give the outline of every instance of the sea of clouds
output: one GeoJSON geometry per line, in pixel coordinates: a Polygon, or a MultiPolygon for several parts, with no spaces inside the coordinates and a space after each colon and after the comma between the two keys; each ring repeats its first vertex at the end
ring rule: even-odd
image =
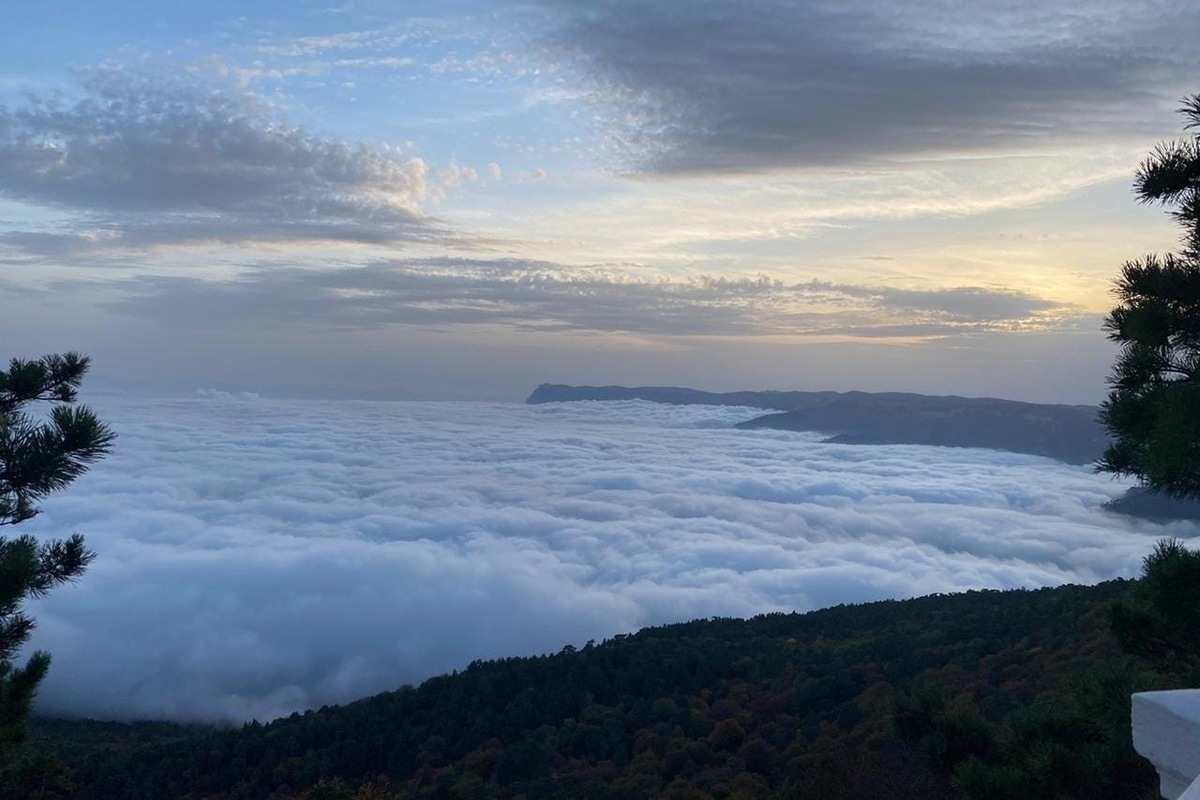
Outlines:
{"type": "Polygon", "coordinates": [[[287,401],[205,391],[185,400],[103,399],[94,406],[120,434],[112,454],[21,527],[42,536],[81,532],[100,555],[84,579],[32,604],[39,624],[32,644],[51,651],[55,662],[38,698],[41,713],[125,719],[258,720],[372,694],[464,666],[474,659],[547,652],[651,625],[711,616],[737,616],[985,587],[1036,587],[1133,575],[1158,537],[1200,535],[1192,523],[1158,525],[1109,514],[1099,507],[1127,487],[1102,475],[1037,457],[970,449],[822,444],[815,434],[730,429],[762,412],[743,408],[617,403],[515,404],[287,401]]]}

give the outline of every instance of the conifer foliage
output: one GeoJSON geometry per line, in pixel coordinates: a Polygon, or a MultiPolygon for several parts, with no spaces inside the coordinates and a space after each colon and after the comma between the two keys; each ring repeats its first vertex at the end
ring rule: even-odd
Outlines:
{"type": "MultiPolygon", "coordinates": [[[[11,526],[34,517],[39,511],[38,502],[69,484],[108,451],[115,434],[88,408],[75,403],[77,392],[90,361],[76,352],[30,360],[12,359],[7,371],[0,371],[0,526],[11,526]],[[48,415],[31,415],[27,409],[49,402],[48,415]]],[[[13,660],[32,632],[35,621],[24,612],[25,603],[82,574],[94,556],[77,533],[64,539],[40,540],[30,535],[0,538],[0,762],[24,736],[26,720],[36,689],[49,668],[50,656],[41,650],[32,654],[22,667],[13,660]]]]}
{"type": "Polygon", "coordinates": [[[1163,204],[1184,229],[1183,245],[1179,253],[1147,256],[1125,264],[1114,289],[1119,302],[1104,322],[1109,338],[1122,346],[1110,379],[1112,389],[1101,411],[1101,419],[1115,439],[1098,464],[1100,470],[1139,478],[1149,489],[1181,498],[1200,498],[1200,95],[1194,95],[1182,107],[1189,137],[1160,144],[1140,166],[1135,179],[1134,190],[1142,202],[1163,204]]]}
{"type": "Polygon", "coordinates": [[[1142,577],[1129,597],[1114,605],[1112,612],[1112,627],[1123,650],[1148,660],[1158,670],[1173,677],[1182,685],[1195,685],[1200,679],[1200,551],[1188,549],[1180,539],[1161,540],[1153,552],[1144,559],[1142,577]]]}

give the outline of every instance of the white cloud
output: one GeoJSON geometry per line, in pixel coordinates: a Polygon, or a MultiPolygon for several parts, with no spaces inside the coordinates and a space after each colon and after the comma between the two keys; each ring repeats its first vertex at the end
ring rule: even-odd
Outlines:
{"type": "Polygon", "coordinates": [[[244,391],[235,393],[217,389],[206,388],[196,390],[193,394],[194,398],[201,399],[224,400],[257,400],[262,399],[258,393],[244,391]]]}
{"type": "Polygon", "coordinates": [[[101,555],[85,579],[36,603],[35,646],[49,649],[56,659],[39,698],[41,711],[102,717],[263,718],[385,690],[488,657],[544,652],[656,623],[984,587],[1039,586],[1132,574],[1157,536],[1196,534],[1196,528],[1155,526],[1105,514],[1098,506],[1124,488],[1089,471],[1031,457],[972,450],[822,445],[807,435],[726,428],[757,413],[748,409],[658,406],[644,403],[519,405],[277,401],[215,398],[180,401],[103,400],[98,410],[121,434],[113,454],[22,528],[42,534],[84,533],[101,555]]]}

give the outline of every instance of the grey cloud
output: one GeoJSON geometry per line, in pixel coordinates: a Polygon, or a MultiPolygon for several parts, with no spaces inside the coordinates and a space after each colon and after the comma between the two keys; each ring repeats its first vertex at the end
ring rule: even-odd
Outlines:
{"type": "Polygon", "coordinates": [[[176,277],[146,277],[118,287],[130,295],[109,306],[123,313],[201,325],[284,322],[366,328],[392,324],[411,325],[494,324],[541,330],[628,332],[674,335],[726,335],[846,333],[868,336],[928,336],[1011,327],[1018,324],[1049,326],[1069,312],[1064,306],[1026,293],[976,287],[929,290],[905,290],[814,281],[792,285],[761,277],[646,278],[621,268],[573,268],[537,261],[448,259],[389,261],[366,267],[335,269],[264,269],[225,282],[176,277]]]}
{"type": "Polygon", "coordinates": [[[102,245],[138,247],[174,242],[315,239],[380,242],[449,238],[445,226],[419,213],[426,186],[425,163],[406,151],[385,146],[350,145],[291,126],[258,98],[226,87],[206,86],[202,76],[192,84],[115,70],[96,70],[84,76],[81,99],[32,96],[20,107],[0,107],[0,196],[81,213],[76,229],[60,234],[11,233],[6,241],[47,252],[78,252],[102,245]]]}
{"type": "Polygon", "coordinates": [[[1193,89],[1180,78],[1198,65],[1190,43],[1200,28],[1200,10],[1194,4],[1092,0],[1082,3],[989,2],[952,5],[932,0],[897,5],[879,0],[830,3],[792,0],[698,0],[686,3],[605,0],[584,4],[563,0],[542,0],[558,19],[548,39],[552,57],[567,62],[608,109],[607,148],[619,166],[636,172],[715,173],[851,164],[957,151],[994,151],[1032,142],[1090,140],[1132,132],[1162,131],[1164,104],[1193,89]]]}
{"type": "Polygon", "coordinates": [[[1037,458],[977,450],[826,445],[805,434],[728,429],[758,412],[751,409],[659,406],[643,403],[549,405],[280,401],[209,394],[207,399],[168,401],[101,398],[97,409],[120,433],[119,447],[91,473],[51,500],[27,530],[43,536],[78,530],[101,555],[87,577],[35,603],[35,646],[49,649],[56,659],[38,700],[42,711],[119,718],[260,719],[386,690],[484,658],[551,651],[648,625],[715,615],[742,615],[979,587],[1039,586],[1131,575],[1158,536],[1196,536],[1194,525],[1157,526],[1108,515],[1098,507],[1125,488],[1104,476],[1037,458]]]}
{"type": "Polygon", "coordinates": [[[14,263],[25,262],[41,259],[61,259],[77,255],[94,248],[95,243],[92,238],[81,234],[67,234],[36,231],[10,231],[0,233],[0,244],[6,245],[9,252],[0,255],[0,263],[14,263]]]}
{"type": "Polygon", "coordinates": [[[1059,308],[1059,304],[1018,291],[989,289],[977,287],[957,287],[952,289],[925,291],[891,289],[880,295],[885,307],[906,311],[941,313],[956,319],[987,321],[1020,319],[1059,308]]]}
{"type": "Polygon", "coordinates": [[[959,287],[931,290],[911,290],[881,287],[877,288],[814,281],[800,286],[815,292],[827,291],[832,295],[838,294],[872,300],[882,308],[921,315],[931,314],[944,320],[962,322],[990,322],[1025,319],[1036,315],[1062,309],[1061,304],[1019,291],[978,287],[959,287]]]}

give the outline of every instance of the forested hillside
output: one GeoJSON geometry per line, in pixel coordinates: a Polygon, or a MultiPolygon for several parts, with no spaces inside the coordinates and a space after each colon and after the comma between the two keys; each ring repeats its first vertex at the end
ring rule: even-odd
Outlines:
{"type": "MultiPolygon", "coordinates": [[[[1109,606],[1133,584],[1119,580],[1092,587],[1069,586],[1037,591],[982,591],[738,620],[718,619],[660,627],[552,655],[473,664],[465,671],[357,702],[227,731],[193,733],[160,727],[39,724],[37,746],[58,748],[75,766],[80,799],[221,798],[580,798],[934,798],[958,796],[949,781],[935,774],[927,736],[917,746],[894,735],[895,704],[915,686],[940,686],[944,696],[978,709],[986,724],[998,723],[1023,706],[1067,697],[1080,676],[1122,663],[1108,628],[1109,606]]],[[[1153,772],[1136,767],[1127,797],[1152,784],[1153,772]]],[[[1109,737],[1120,748],[1128,730],[1109,737]]]]}

